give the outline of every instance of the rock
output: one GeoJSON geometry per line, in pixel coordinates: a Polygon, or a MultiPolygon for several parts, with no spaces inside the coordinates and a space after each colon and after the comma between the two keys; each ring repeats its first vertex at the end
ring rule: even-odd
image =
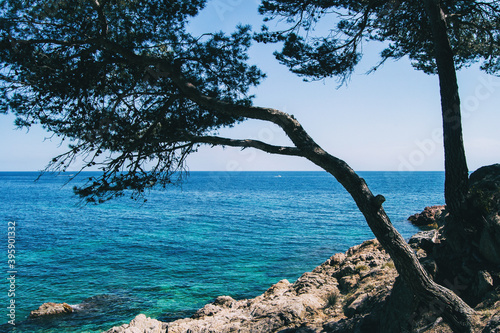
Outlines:
{"type": "Polygon", "coordinates": [[[350,276],[345,276],[340,279],[339,282],[340,289],[347,292],[353,289],[357,284],[359,280],[359,275],[348,275],[350,276]]]}
{"type": "Polygon", "coordinates": [[[65,303],[58,303],[48,302],[43,304],[36,310],[30,312],[30,318],[34,318],[38,317],[47,316],[59,315],[71,313],[73,312],[73,309],[69,304],[65,303]]]}
{"type": "Polygon", "coordinates": [[[447,210],[445,205],[439,205],[435,206],[425,207],[423,211],[420,213],[415,214],[409,217],[408,219],[413,225],[421,227],[426,226],[437,228],[444,225],[445,219],[448,214],[447,210]]]}
{"type": "Polygon", "coordinates": [[[232,297],[228,296],[218,296],[214,302],[206,305],[202,308],[197,311],[192,317],[193,318],[200,318],[209,316],[213,316],[219,312],[224,309],[230,309],[232,305],[236,302],[232,297]]]}
{"type": "Polygon", "coordinates": [[[340,264],[345,260],[346,256],[344,253],[338,253],[333,256],[332,256],[328,262],[331,266],[341,265],[340,264]]]}
{"type": "Polygon", "coordinates": [[[486,224],[483,230],[482,230],[479,242],[479,249],[480,253],[484,256],[486,260],[496,264],[500,264],[500,216],[496,216],[492,217],[488,220],[486,220],[486,224]]]}
{"type": "Polygon", "coordinates": [[[500,163],[480,168],[470,175],[469,184],[469,190],[467,198],[467,202],[469,207],[472,212],[472,216],[476,218],[475,225],[479,239],[479,251],[484,258],[490,262],[496,264],[500,264],[500,163]]]}
{"type": "Polygon", "coordinates": [[[368,294],[361,294],[356,298],[346,307],[345,311],[345,315],[348,317],[352,317],[354,314],[361,313],[366,302],[369,297],[368,294]]]}
{"type": "Polygon", "coordinates": [[[371,268],[381,266],[383,263],[379,260],[375,259],[370,261],[369,262],[369,267],[373,267],[371,268]]]}
{"type": "MultiPolygon", "coordinates": [[[[494,165],[484,166],[478,169],[471,174],[469,178],[469,186],[472,190],[475,187],[482,188],[483,190],[496,192],[500,186],[500,164],[492,164],[494,165]]],[[[487,205],[492,206],[498,206],[500,203],[500,198],[496,198],[495,202],[488,202],[487,205]]]]}
{"type": "Polygon", "coordinates": [[[322,332],[329,333],[336,333],[353,332],[357,332],[357,323],[355,320],[349,319],[342,319],[338,321],[334,321],[324,324],[322,332]]]}
{"type": "Polygon", "coordinates": [[[147,318],[144,314],[140,314],[134,318],[129,324],[125,324],[121,326],[114,327],[105,333],[166,333],[167,325],[166,323],[163,323],[155,319],[147,318]]]}
{"type": "Polygon", "coordinates": [[[498,313],[492,317],[486,326],[483,330],[482,333],[500,333],[500,312],[498,313]]]}
{"type": "MultiPolygon", "coordinates": [[[[234,302],[236,302],[232,297],[228,296],[218,296],[214,302],[214,305],[220,306],[226,308],[230,308],[234,302]]],[[[284,280],[283,283],[285,284],[289,281],[284,280]]]]}
{"type": "Polygon", "coordinates": [[[432,252],[432,247],[433,249],[434,245],[440,242],[438,238],[439,234],[437,230],[430,230],[428,231],[423,231],[419,232],[411,237],[408,242],[410,246],[412,246],[415,248],[420,248],[424,250],[429,253],[432,252]]]}
{"type": "Polygon", "coordinates": [[[354,274],[358,272],[353,264],[346,264],[348,265],[344,265],[343,267],[340,271],[337,276],[339,278],[341,278],[345,276],[349,276],[354,274]]]}
{"type": "Polygon", "coordinates": [[[264,296],[272,297],[272,296],[276,297],[282,295],[290,288],[291,284],[288,280],[284,279],[272,286],[265,292],[264,296]]]}
{"type": "Polygon", "coordinates": [[[483,270],[478,272],[474,286],[474,292],[476,299],[480,300],[486,293],[492,290],[494,286],[493,279],[490,273],[486,271],[483,270]]]}

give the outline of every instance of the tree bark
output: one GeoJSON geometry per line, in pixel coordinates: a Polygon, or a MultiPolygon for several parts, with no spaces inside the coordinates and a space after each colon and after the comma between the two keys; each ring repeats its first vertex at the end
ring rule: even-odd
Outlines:
{"type": "Polygon", "coordinates": [[[460,221],[465,207],[465,201],[468,189],[468,170],[462,136],[462,129],[460,101],[453,53],[447,32],[446,16],[440,7],[439,0],[424,0],[425,8],[433,36],[433,40],[435,56],[438,72],[440,87],[444,142],[445,162],[445,200],[450,214],[456,221],[460,221]]]}

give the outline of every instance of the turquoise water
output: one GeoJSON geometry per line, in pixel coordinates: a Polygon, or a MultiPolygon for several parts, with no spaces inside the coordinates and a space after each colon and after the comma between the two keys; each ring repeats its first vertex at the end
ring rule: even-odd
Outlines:
{"type": "MultiPolygon", "coordinates": [[[[373,236],[352,200],[330,175],[322,172],[250,172],[236,173],[214,172],[192,172],[184,185],[150,193],[145,204],[122,198],[97,206],[81,206],[72,193],[72,184],[62,187],[70,175],[46,176],[34,183],[37,173],[5,173],[0,173],[0,200],[1,240],[5,249],[1,266],[5,281],[1,292],[0,331],[11,332],[14,326],[8,324],[8,301],[15,300],[15,332],[98,332],[129,321],[140,313],[166,321],[187,316],[219,295],[230,295],[235,298],[250,298],[262,293],[273,284],[284,278],[292,281],[323,262],[336,252],[340,252],[373,236]],[[67,303],[79,306],[81,310],[73,314],[50,319],[36,320],[26,318],[30,311],[49,301],[67,303]],[[15,297],[9,297],[8,236],[8,222],[15,222],[15,297]]],[[[406,238],[418,231],[405,220],[410,215],[421,210],[424,206],[443,203],[444,172],[361,172],[374,194],[383,194],[387,200],[384,206],[396,227],[406,238]]],[[[81,181],[89,174],[82,174],[75,182],[81,181]]]]}

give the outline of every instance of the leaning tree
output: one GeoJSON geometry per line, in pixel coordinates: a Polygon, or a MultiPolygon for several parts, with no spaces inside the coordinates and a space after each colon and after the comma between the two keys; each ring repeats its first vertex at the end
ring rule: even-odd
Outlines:
{"type": "MultiPolygon", "coordinates": [[[[64,170],[78,157],[83,157],[87,167],[98,166],[103,172],[74,191],[91,202],[102,202],[122,194],[131,192],[138,196],[147,189],[172,183],[184,167],[185,159],[201,145],[217,145],[259,149],[268,153],[304,157],[333,175],[352,196],[374,234],[392,258],[399,273],[416,296],[425,301],[439,301],[443,306],[445,319],[458,331],[471,331],[473,310],[451,291],[435,283],[421,266],[412,250],[392,225],[382,206],[385,199],[382,195],[373,195],[364,181],[343,161],[327,153],[314,141],[294,117],[276,109],[252,106],[249,88],[258,84],[264,76],[258,68],[247,64],[247,51],[253,37],[248,26],[240,26],[233,34],[207,33],[201,36],[192,36],[185,26],[206,4],[203,0],[38,0],[27,1],[7,0],[1,2],[0,34],[1,88],[0,111],[15,113],[17,125],[27,127],[36,124],[70,142],[69,151],[52,159],[49,169],[64,170]],[[252,139],[243,140],[217,136],[217,129],[236,125],[246,119],[257,119],[278,125],[292,142],[292,146],[279,146],[252,139]]],[[[300,74],[308,75],[313,68],[321,71],[313,77],[348,74],[359,58],[357,47],[367,31],[372,39],[385,40],[404,32],[405,22],[423,31],[429,22],[426,12],[419,12],[418,21],[414,22],[415,4],[388,2],[362,1],[355,5],[348,1],[335,2],[306,1],[301,5],[291,1],[265,1],[262,7],[274,14],[285,14],[291,22],[296,16],[301,17],[289,31],[276,33],[267,32],[258,38],[266,41],[283,40],[286,48],[278,57],[300,74]],[[341,17],[348,14],[353,19],[338,21],[340,37],[335,33],[311,45],[297,34],[297,29],[311,29],[319,16],[335,10],[341,17]]],[[[383,54],[384,58],[401,57],[409,52],[420,60],[419,66],[428,71],[434,71],[432,40],[422,41],[426,48],[406,51],[415,40],[396,40],[383,54]]],[[[474,12],[470,14],[479,19],[470,23],[470,38],[476,35],[474,28],[488,12],[474,12]]],[[[497,4],[488,2],[480,8],[493,10],[497,4]]],[[[476,58],[472,55],[463,54],[464,62],[476,58]]],[[[430,36],[416,34],[413,38],[417,41],[430,36]]],[[[489,70],[495,69],[495,63],[491,60],[489,70]]]]}
{"type": "Polygon", "coordinates": [[[413,1],[398,0],[382,1],[375,0],[357,1],[326,1],[264,0],[259,10],[270,20],[284,18],[287,26],[279,31],[271,31],[266,26],[258,38],[265,42],[283,42],[283,49],[275,54],[279,61],[289,67],[292,72],[310,79],[336,77],[346,81],[362,57],[363,44],[372,41],[384,42],[381,60],[371,70],[376,69],[389,59],[410,58],[413,67],[428,74],[437,74],[439,78],[443,125],[445,160],[445,200],[451,215],[457,223],[464,222],[462,218],[466,209],[466,197],[468,189],[468,171],[463,143],[460,104],[456,70],[481,61],[481,68],[491,75],[500,72],[500,1],[470,1],[429,0],[413,1]]]}

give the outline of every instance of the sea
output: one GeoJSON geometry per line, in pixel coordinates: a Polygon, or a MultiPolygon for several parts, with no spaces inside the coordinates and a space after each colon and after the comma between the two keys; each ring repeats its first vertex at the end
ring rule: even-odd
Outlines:
{"type": "MultiPolygon", "coordinates": [[[[236,299],[254,298],[282,279],[293,281],[322,263],[335,254],[374,237],[352,199],[333,177],[325,172],[190,172],[182,185],[146,192],[147,201],[135,201],[126,196],[98,205],[85,204],[73,194],[72,188],[95,174],[87,172],[76,175],[70,173],[46,174],[36,181],[39,172],[0,172],[0,265],[3,282],[0,286],[0,332],[100,332],[128,322],[141,313],[165,322],[190,316],[199,308],[221,295],[228,295],[236,299]],[[71,314],[46,318],[29,318],[29,313],[46,302],[67,303],[79,310],[71,314]]],[[[408,217],[430,205],[443,204],[444,172],[359,172],[374,194],[383,194],[386,199],[384,206],[392,222],[406,239],[419,231],[407,221],[408,217]]]]}

